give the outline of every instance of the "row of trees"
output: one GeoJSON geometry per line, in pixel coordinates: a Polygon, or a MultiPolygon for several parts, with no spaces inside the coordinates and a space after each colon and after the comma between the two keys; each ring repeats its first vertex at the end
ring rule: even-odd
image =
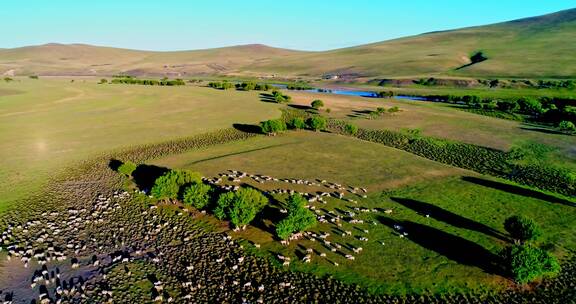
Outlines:
{"type": "Polygon", "coordinates": [[[273,86],[269,84],[263,84],[251,82],[243,82],[241,83],[237,83],[235,86],[237,90],[249,91],[253,90],[262,91],[267,91],[272,90],[273,86]]]}
{"type": "Polygon", "coordinates": [[[506,219],[504,223],[504,227],[514,240],[515,244],[507,247],[500,252],[500,256],[503,262],[505,269],[514,280],[522,284],[530,282],[542,277],[556,275],[560,270],[560,266],[556,258],[546,251],[534,245],[534,243],[541,234],[541,230],[533,220],[522,216],[513,216],[506,219]]]}
{"type": "MultiPolygon", "coordinates": [[[[169,170],[155,180],[150,193],[159,200],[180,200],[186,205],[199,209],[213,208],[214,215],[219,219],[228,220],[237,228],[243,228],[255,219],[256,215],[270,202],[260,191],[252,188],[242,188],[237,191],[225,192],[218,194],[212,186],[203,183],[200,174],[187,170],[169,170]],[[215,206],[210,206],[215,199],[215,206]]],[[[306,208],[307,201],[298,193],[289,197],[287,201],[288,216],[277,224],[277,234],[282,239],[288,238],[292,233],[308,229],[316,224],[316,215],[306,208]]],[[[136,164],[130,161],[126,161],[119,165],[116,170],[129,178],[137,168],[136,164]]]]}
{"type": "Polygon", "coordinates": [[[226,90],[230,89],[234,87],[234,84],[231,83],[227,81],[222,81],[224,82],[209,82],[208,85],[209,87],[222,90],[226,90]]]}
{"type": "Polygon", "coordinates": [[[282,119],[274,119],[261,122],[260,126],[262,133],[274,136],[289,129],[297,130],[300,129],[310,129],[316,131],[320,131],[326,129],[327,125],[327,119],[322,116],[314,116],[305,120],[300,117],[295,117],[287,123],[282,119]]]}
{"type": "Polygon", "coordinates": [[[539,98],[525,97],[514,99],[500,99],[484,98],[474,95],[425,95],[424,98],[429,101],[453,103],[460,103],[472,109],[477,109],[487,111],[498,111],[511,114],[520,114],[529,116],[532,120],[559,125],[562,121],[576,122],[576,100],[544,97],[539,98]]]}
{"type": "MultiPolygon", "coordinates": [[[[243,188],[235,192],[226,192],[218,194],[212,186],[203,183],[200,174],[186,170],[170,170],[156,179],[150,193],[156,198],[160,200],[180,200],[186,205],[199,209],[211,208],[211,204],[217,196],[216,204],[213,208],[214,215],[220,219],[228,219],[237,228],[244,227],[249,224],[264,207],[268,204],[268,200],[260,191],[249,188],[243,188]]],[[[118,167],[117,171],[129,177],[137,167],[133,162],[125,162],[118,167]]]]}
{"type": "MultiPolygon", "coordinates": [[[[152,79],[139,79],[132,77],[123,77],[121,78],[115,78],[110,81],[111,84],[135,84],[140,85],[163,86],[181,86],[185,85],[185,81],[181,79],[170,80],[166,78],[160,80],[152,79]]],[[[99,84],[104,84],[108,83],[108,79],[101,79],[99,84]]]]}

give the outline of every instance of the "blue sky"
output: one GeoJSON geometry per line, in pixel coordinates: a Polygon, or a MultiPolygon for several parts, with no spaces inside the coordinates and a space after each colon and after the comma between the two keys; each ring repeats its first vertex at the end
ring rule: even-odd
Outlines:
{"type": "Polygon", "coordinates": [[[422,0],[387,1],[383,0],[292,0],[288,1],[240,0],[207,1],[203,0],[149,0],[3,0],[0,6],[0,49],[53,42],[64,43],[80,43],[149,50],[180,50],[206,48],[255,43],[261,43],[277,47],[308,50],[324,50],[386,40],[426,32],[493,23],[554,12],[576,6],[574,1],[491,0],[473,1],[449,0],[440,1],[422,0]]]}

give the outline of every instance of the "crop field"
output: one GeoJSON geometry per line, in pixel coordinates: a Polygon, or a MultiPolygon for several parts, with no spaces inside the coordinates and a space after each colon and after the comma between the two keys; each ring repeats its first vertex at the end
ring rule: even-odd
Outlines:
{"type": "Polygon", "coordinates": [[[229,127],[234,123],[249,123],[281,115],[276,105],[260,103],[255,92],[226,92],[191,86],[187,87],[156,87],[117,85],[97,85],[98,79],[81,78],[71,83],[71,78],[31,80],[27,78],[8,83],[0,82],[0,157],[2,161],[0,193],[0,209],[5,208],[8,203],[38,189],[52,173],[75,162],[112,150],[139,144],[159,142],[229,127]]]}
{"type": "MultiPolygon", "coordinates": [[[[283,246],[274,238],[272,222],[268,217],[242,232],[229,232],[236,238],[246,240],[246,244],[257,253],[276,261],[278,255],[292,257],[291,269],[323,275],[329,274],[345,281],[359,284],[376,292],[397,293],[401,294],[426,291],[444,293],[471,289],[477,292],[488,292],[508,287],[509,282],[501,276],[494,274],[489,260],[510,240],[503,228],[503,219],[515,213],[537,218],[549,237],[541,241],[554,247],[555,253],[562,256],[576,244],[576,239],[567,231],[576,221],[573,207],[498,189],[487,185],[510,185],[505,182],[429,161],[398,150],[336,135],[301,131],[274,137],[260,137],[241,142],[226,144],[154,160],[151,164],[173,168],[185,168],[200,172],[207,176],[213,176],[233,170],[285,179],[321,180],[368,188],[367,198],[358,198],[356,204],[332,198],[325,204],[310,204],[321,210],[322,214],[356,212],[354,208],[379,210],[361,217],[365,223],[360,225],[345,223],[338,227],[331,223],[321,224],[311,231],[319,235],[330,233],[330,242],[348,247],[340,253],[331,252],[328,246],[319,241],[307,239],[291,243],[288,247],[283,246]],[[404,238],[400,238],[393,223],[409,226],[410,234],[404,238]],[[343,254],[363,246],[363,251],[351,262],[343,254]],[[297,262],[305,256],[307,250],[313,249],[312,263],[297,262]],[[467,256],[485,252],[487,259],[475,262],[467,256]],[[341,235],[348,230],[352,232],[351,236],[341,235]],[[360,241],[359,237],[367,237],[369,241],[360,241]],[[255,249],[253,244],[259,244],[261,249],[255,249]]],[[[279,183],[259,183],[249,179],[241,182],[264,191],[285,188],[302,192],[320,190],[300,185],[283,185],[279,183]]],[[[276,208],[281,208],[286,194],[275,194],[276,208]]],[[[274,212],[268,211],[269,217],[274,218],[274,212]]]]}

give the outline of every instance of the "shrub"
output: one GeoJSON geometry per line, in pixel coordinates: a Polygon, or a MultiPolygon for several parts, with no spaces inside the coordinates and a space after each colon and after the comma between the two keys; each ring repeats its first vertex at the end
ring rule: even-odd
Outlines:
{"type": "Polygon", "coordinates": [[[270,135],[275,135],[280,132],[287,130],[287,127],[284,121],[280,119],[275,119],[273,120],[269,120],[262,122],[261,122],[260,126],[263,133],[270,135]]]}
{"type": "Polygon", "coordinates": [[[101,79],[99,83],[97,84],[107,84],[108,82],[108,80],[106,79],[101,79]]]}
{"type": "Polygon", "coordinates": [[[184,203],[192,206],[197,209],[201,209],[207,206],[210,202],[212,190],[212,186],[201,183],[194,183],[185,189],[183,196],[183,201],[184,203]]]}
{"type": "Polygon", "coordinates": [[[176,199],[180,193],[181,188],[186,185],[193,183],[201,183],[201,176],[197,173],[186,170],[171,170],[158,178],[157,178],[151,190],[152,195],[159,199],[176,199]]]}
{"type": "Polygon", "coordinates": [[[30,75],[29,78],[32,79],[38,80],[39,78],[39,76],[35,75],[30,75]]]}
{"type": "Polygon", "coordinates": [[[268,203],[268,199],[260,192],[251,188],[243,188],[235,192],[229,192],[221,194],[218,200],[214,213],[219,219],[228,218],[235,227],[241,227],[250,223],[255,217],[268,203]]]}
{"type": "Polygon", "coordinates": [[[299,117],[294,117],[289,123],[290,128],[295,129],[302,129],[306,128],[306,125],[305,120],[299,117]]]}
{"type": "Polygon", "coordinates": [[[322,107],[324,107],[324,104],[322,100],[317,99],[317,100],[312,101],[311,103],[311,107],[317,110],[322,107]]]}
{"type": "Polygon", "coordinates": [[[325,113],[331,113],[331,109],[329,108],[328,107],[325,111],[327,112],[325,113]]]}
{"type": "Polygon", "coordinates": [[[299,194],[294,194],[289,197],[287,201],[288,216],[279,222],[276,227],[276,233],[279,238],[284,240],[290,237],[291,233],[304,231],[316,225],[317,221],[314,213],[305,207],[308,202],[299,194]]]}
{"type": "Polygon", "coordinates": [[[344,130],[346,134],[354,136],[358,131],[358,127],[355,125],[349,123],[345,125],[344,130]]]}
{"type": "Polygon", "coordinates": [[[393,107],[392,107],[388,109],[388,113],[395,113],[400,111],[399,107],[395,106],[393,107]]]}
{"type": "Polygon", "coordinates": [[[571,134],[576,132],[576,128],[575,124],[570,121],[561,121],[558,125],[557,127],[559,131],[566,133],[571,134]]]}
{"type": "Polygon", "coordinates": [[[530,282],[545,276],[552,276],[560,271],[560,266],[555,257],[554,257],[544,250],[527,245],[513,245],[504,249],[500,254],[505,269],[515,281],[522,284],[530,282]]]}
{"type": "Polygon", "coordinates": [[[117,170],[118,172],[127,176],[131,176],[134,171],[135,170],[136,170],[137,165],[134,163],[130,161],[125,161],[127,162],[124,162],[119,166],[117,170]]]}
{"type": "Polygon", "coordinates": [[[291,98],[290,96],[282,94],[280,91],[276,90],[272,92],[272,96],[275,102],[278,103],[285,103],[290,102],[291,98]]]}
{"type": "Polygon", "coordinates": [[[308,119],[307,123],[310,128],[316,131],[325,129],[327,125],[327,119],[321,116],[315,116],[308,119]]]}
{"type": "Polygon", "coordinates": [[[504,223],[504,226],[507,232],[516,240],[523,242],[534,240],[539,236],[540,236],[541,232],[539,228],[534,221],[528,218],[518,215],[507,218],[504,223]]]}

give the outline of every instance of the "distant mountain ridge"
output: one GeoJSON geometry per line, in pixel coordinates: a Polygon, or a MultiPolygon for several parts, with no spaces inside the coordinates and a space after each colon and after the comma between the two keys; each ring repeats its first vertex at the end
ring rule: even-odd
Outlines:
{"type": "Polygon", "coordinates": [[[330,75],[354,78],[373,77],[410,77],[428,75],[490,77],[557,77],[576,78],[576,8],[550,14],[489,25],[429,33],[381,42],[340,49],[318,52],[308,52],[275,48],[259,44],[254,44],[201,50],[164,52],[144,51],[77,44],[50,44],[9,49],[0,49],[0,74],[10,72],[16,75],[88,75],[103,76],[121,73],[137,75],[180,77],[199,75],[301,76],[318,77],[330,75]],[[480,51],[488,59],[471,65],[471,57],[480,51]]]}

